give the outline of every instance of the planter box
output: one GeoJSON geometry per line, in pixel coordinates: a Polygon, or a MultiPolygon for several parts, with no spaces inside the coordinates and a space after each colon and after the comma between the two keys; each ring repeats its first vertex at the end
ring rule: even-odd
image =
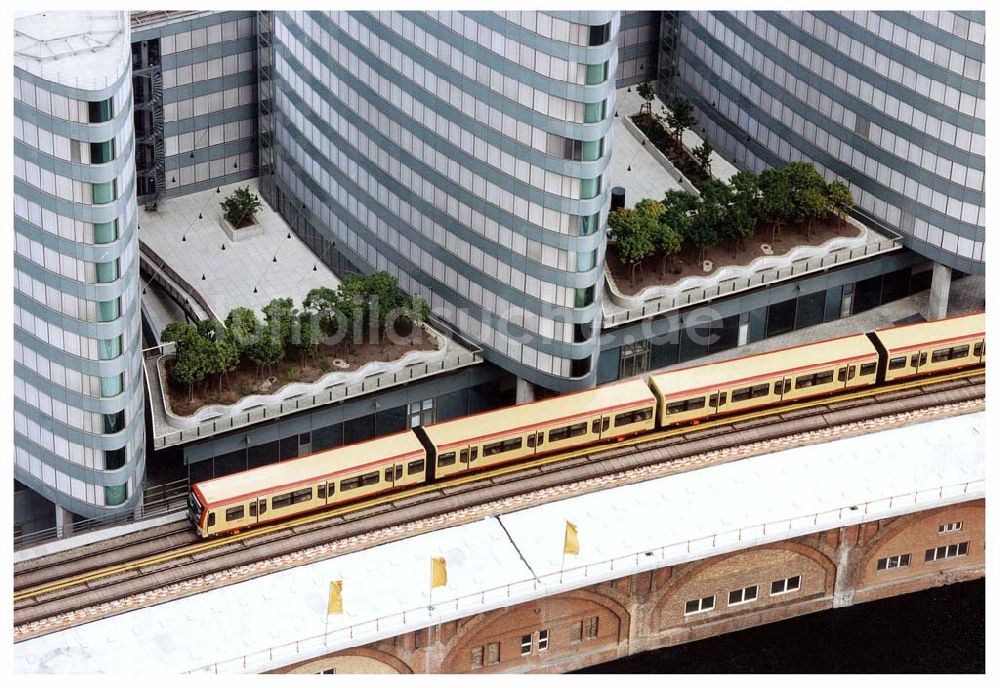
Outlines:
{"type": "Polygon", "coordinates": [[[264,234],[264,227],[256,222],[246,227],[235,229],[224,216],[219,216],[219,224],[231,241],[236,242],[248,238],[264,234]]]}

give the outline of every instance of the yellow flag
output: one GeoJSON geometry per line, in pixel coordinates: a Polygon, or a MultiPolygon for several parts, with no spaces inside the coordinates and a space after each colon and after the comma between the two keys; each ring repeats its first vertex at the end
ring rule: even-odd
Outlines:
{"type": "Polygon", "coordinates": [[[564,543],[564,553],[567,554],[579,555],[580,551],[577,529],[575,525],[568,521],[567,520],[566,525],[564,543]]]}
{"type": "Polygon", "coordinates": [[[328,607],[328,615],[335,614],[343,614],[342,585],[342,581],[338,580],[330,583],[330,587],[328,607]]]}
{"type": "Polygon", "coordinates": [[[432,567],[432,588],[437,587],[442,587],[447,585],[447,575],[446,560],[442,557],[433,557],[431,561],[432,567]]]}

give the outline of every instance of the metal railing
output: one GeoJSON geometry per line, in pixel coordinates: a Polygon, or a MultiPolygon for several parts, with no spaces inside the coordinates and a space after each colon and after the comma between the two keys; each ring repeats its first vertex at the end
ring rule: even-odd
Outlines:
{"type": "MultiPolygon", "coordinates": [[[[153,438],[153,447],[158,449],[260,422],[273,419],[286,414],[344,400],[410,382],[451,369],[481,363],[483,358],[479,351],[462,351],[455,354],[446,355],[438,361],[411,364],[400,369],[374,374],[354,383],[342,382],[333,384],[314,394],[306,394],[284,401],[261,405],[200,422],[195,421],[192,427],[179,429],[153,438]]],[[[159,375],[158,358],[144,358],[144,363],[147,367],[147,376],[159,375]]],[[[164,412],[166,412],[166,401],[164,400],[164,412]]]]}
{"type": "MultiPolygon", "coordinates": [[[[198,290],[182,277],[146,243],[139,239],[140,260],[151,264],[155,269],[151,270],[155,276],[161,274],[167,277],[181,289],[184,297],[190,297],[202,310],[206,316],[218,322],[222,321],[198,290]]],[[[170,284],[164,284],[164,288],[170,288],[170,284]]]]}
{"type": "MultiPolygon", "coordinates": [[[[134,509],[128,512],[102,518],[81,520],[73,523],[71,532],[66,537],[150,519],[186,509],[189,486],[188,477],[168,483],[150,486],[144,488],[142,502],[134,509]]],[[[60,539],[59,528],[54,527],[14,537],[14,551],[45,542],[60,539]]]]}
{"type": "Polygon", "coordinates": [[[277,660],[295,658],[304,652],[321,653],[374,641],[384,633],[423,628],[455,617],[456,612],[480,613],[487,604],[498,607],[635,573],[637,566],[644,570],[690,561],[693,554],[700,558],[738,549],[744,540],[781,534],[793,537],[798,531],[815,532],[827,526],[841,526],[845,522],[864,522],[863,516],[900,507],[931,503],[968,495],[970,487],[985,489],[985,479],[906,493],[802,516],[748,526],[661,546],[582,566],[577,566],[434,603],[434,607],[422,606],[333,629],[327,632],[200,667],[185,673],[241,672],[267,666],[277,660]]]}
{"type": "Polygon", "coordinates": [[[900,237],[892,237],[851,248],[842,248],[822,256],[798,260],[785,267],[765,268],[751,276],[724,280],[713,286],[692,288],[677,295],[651,299],[641,305],[609,312],[604,315],[602,324],[606,327],[619,325],[662,313],[770,284],[828,269],[835,266],[868,257],[893,251],[903,247],[900,237]]]}

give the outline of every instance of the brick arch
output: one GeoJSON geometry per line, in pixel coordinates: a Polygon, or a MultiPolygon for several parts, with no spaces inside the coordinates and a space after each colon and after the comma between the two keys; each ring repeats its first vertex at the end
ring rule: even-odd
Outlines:
{"type": "Polygon", "coordinates": [[[403,661],[391,654],[377,649],[365,647],[345,649],[328,655],[291,666],[280,673],[307,674],[316,674],[331,668],[337,668],[339,673],[378,673],[413,674],[412,669],[403,661]],[[358,671],[339,671],[344,668],[349,669],[354,668],[358,671]]]}
{"type": "MultiPolygon", "coordinates": [[[[861,546],[857,563],[851,572],[851,584],[856,585],[865,579],[869,572],[874,569],[873,561],[881,556],[904,553],[889,549],[893,542],[905,537],[914,531],[919,531],[923,523],[935,524],[927,529],[928,534],[933,535],[942,519],[953,520],[962,520],[971,524],[974,520],[985,523],[985,502],[980,500],[962,503],[928,511],[919,511],[894,518],[883,527],[861,546]],[[972,512],[977,515],[958,518],[958,514],[972,512]]],[[[913,556],[923,556],[923,549],[918,552],[912,552],[913,556]]],[[[908,545],[900,549],[907,551],[913,547],[908,545]]]]}
{"type": "Polygon", "coordinates": [[[697,561],[675,567],[668,581],[655,595],[652,605],[652,613],[646,616],[648,625],[645,632],[655,635],[660,632],[665,608],[669,603],[677,603],[675,593],[691,581],[715,568],[725,566],[726,563],[738,558],[744,558],[770,551],[790,552],[817,564],[825,572],[827,593],[832,594],[836,571],[836,564],[826,553],[815,547],[794,541],[784,541],[759,546],[697,561]]]}
{"type": "Polygon", "coordinates": [[[487,612],[469,620],[464,626],[460,626],[456,634],[441,646],[443,658],[440,666],[443,673],[463,673],[468,671],[469,653],[471,648],[480,645],[501,634],[504,626],[516,624],[519,617],[530,617],[538,610],[544,609],[546,621],[540,623],[558,623],[558,619],[566,619],[580,615],[573,612],[584,609],[597,611],[603,609],[617,620],[618,626],[616,637],[605,642],[621,643],[627,639],[631,615],[623,605],[608,596],[588,590],[581,589],[560,594],[554,597],[525,602],[520,604],[487,612]]]}

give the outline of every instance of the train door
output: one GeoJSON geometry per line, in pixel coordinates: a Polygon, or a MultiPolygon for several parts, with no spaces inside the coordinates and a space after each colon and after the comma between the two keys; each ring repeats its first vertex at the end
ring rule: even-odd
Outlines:
{"type": "Polygon", "coordinates": [[[983,363],[985,358],[985,340],[975,343],[973,350],[973,354],[979,363],[983,363]]]}
{"type": "Polygon", "coordinates": [[[708,400],[708,406],[714,410],[709,414],[725,413],[728,400],[728,393],[725,391],[717,391],[709,395],[708,400]]]}
{"type": "Polygon", "coordinates": [[[913,374],[917,374],[920,373],[927,363],[927,351],[919,352],[911,354],[909,363],[913,374]]]}
{"type": "Polygon", "coordinates": [[[473,470],[477,467],[476,463],[479,457],[479,446],[469,446],[462,449],[459,454],[459,460],[465,470],[473,470]]]}
{"type": "Polygon", "coordinates": [[[534,449],[534,454],[542,453],[544,451],[545,437],[545,430],[528,433],[526,436],[525,442],[527,447],[534,449]]]}
{"type": "Polygon", "coordinates": [[[591,424],[591,432],[597,439],[602,439],[609,430],[611,421],[610,415],[603,417],[599,417],[593,420],[591,424]]]}
{"type": "Polygon", "coordinates": [[[792,380],[789,378],[783,378],[774,382],[773,387],[773,395],[776,401],[782,401],[786,395],[790,393],[792,388],[792,380]]]}
{"type": "Polygon", "coordinates": [[[385,468],[384,471],[383,481],[387,486],[392,487],[396,486],[397,481],[401,481],[403,476],[403,466],[401,465],[392,465],[385,468]]]}
{"type": "Polygon", "coordinates": [[[259,523],[266,520],[267,520],[264,515],[266,514],[268,505],[266,498],[251,501],[249,505],[249,516],[255,520],[253,521],[259,523]]]}
{"type": "Polygon", "coordinates": [[[841,387],[845,388],[850,386],[851,381],[857,376],[857,364],[851,364],[849,365],[841,366],[837,371],[837,381],[843,383],[841,387]]]}

